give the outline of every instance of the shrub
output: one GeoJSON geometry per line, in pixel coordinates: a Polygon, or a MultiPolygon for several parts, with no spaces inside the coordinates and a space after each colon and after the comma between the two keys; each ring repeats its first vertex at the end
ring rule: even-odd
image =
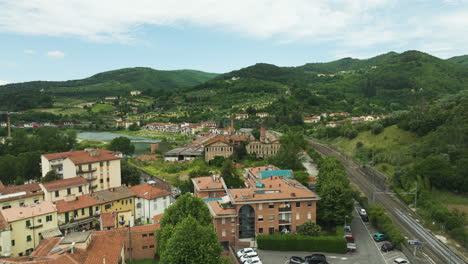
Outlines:
{"type": "Polygon", "coordinates": [[[401,249],[402,244],[403,244],[405,239],[403,235],[400,230],[395,227],[390,217],[386,213],[384,208],[380,206],[372,206],[368,211],[370,220],[373,225],[382,233],[389,235],[389,241],[393,243],[397,249],[401,249]]]}
{"type": "Polygon", "coordinates": [[[346,241],[343,236],[322,236],[316,237],[306,236],[294,234],[278,234],[276,235],[258,235],[257,240],[258,248],[265,250],[292,251],[308,251],[317,252],[340,253],[346,253],[346,241]]]}

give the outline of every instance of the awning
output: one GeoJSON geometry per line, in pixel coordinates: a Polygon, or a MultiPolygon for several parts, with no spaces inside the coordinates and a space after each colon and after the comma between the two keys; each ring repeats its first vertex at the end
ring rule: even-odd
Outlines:
{"type": "Polygon", "coordinates": [[[80,225],[87,224],[93,222],[97,222],[98,220],[97,218],[93,217],[89,218],[87,218],[82,220],[78,220],[70,223],[65,224],[60,226],[61,229],[66,229],[75,227],[80,225]]]}
{"type": "Polygon", "coordinates": [[[62,234],[59,228],[57,227],[55,228],[53,228],[42,232],[41,234],[43,238],[49,238],[53,237],[62,236],[62,234]]]}

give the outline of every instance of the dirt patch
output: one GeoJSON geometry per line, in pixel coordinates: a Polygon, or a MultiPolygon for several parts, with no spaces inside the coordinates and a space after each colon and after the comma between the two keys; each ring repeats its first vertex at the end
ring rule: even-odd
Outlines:
{"type": "Polygon", "coordinates": [[[466,213],[464,214],[468,215],[468,205],[454,204],[450,204],[452,205],[447,205],[447,208],[451,211],[456,209],[461,212],[466,213]]]}

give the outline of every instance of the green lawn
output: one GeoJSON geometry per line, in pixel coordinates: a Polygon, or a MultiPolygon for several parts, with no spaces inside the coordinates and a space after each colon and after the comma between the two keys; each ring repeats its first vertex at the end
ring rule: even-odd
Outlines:
{"type": "Polygon", "coordinates": [[[115,108],[115,107],[111,105],[105,104],[95,104],[92,109],[92,112],[97,113],[106,112],[110,112],[116,109],[115,108]]]}
{"type": "Polygon", "coordinates": [[[128,264],[155,264],[159,263],[159,261],[151,259],[147,259],[145,260],[131,261],[125,262],[128,264]]]}

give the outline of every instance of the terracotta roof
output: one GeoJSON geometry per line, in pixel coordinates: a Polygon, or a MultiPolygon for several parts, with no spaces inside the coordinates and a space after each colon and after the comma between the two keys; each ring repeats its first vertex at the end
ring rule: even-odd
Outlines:
{"type": "Polygon", "coordinates": [[[144,225],[131,227],[131,232],[146,232],[155,231],[159,229],[160,227],[160,225],[158,224],[150,224],[148,225],[144,225]]]}
{"type": "Polygon", "coordinates": [[[2,230],[8,227],[9,225],[9,224],[0,212],[0,230],[2,230]]]}
{"type": "Polygon", "coordinates": [[[104,228],[111,227],[115,227],[116,225],[116,214],[110,213],[103,213],[101,214],[102,226],[104,228]]]}
{"type": "Polygon", "coordinates": [[[261,171],[275,170],[279,170],[280,169],[273,165],[268,165],[268,166],[250,167],[246,169],[255,177],[257,177],[257,174],[261,171]]]}
{"type": "Polygon", "coordinates": [[[210,176],[206,177],[203,177],[193,178],[192,181],[195,187],[198,191],[204,191],[215,190],[226,189],[226,187],[223,178],[219,176],[210,176]],[[212,178],[214,177],[215,179],[212,178]]]}
{"type": "Polygon", "coordinates": [[[228,191],[230,197],[233,203],[238,203],[258,201],[288,200],[303,199],[320,199],[315,193],[305,187],[294,179],[289,179],[277,176],[274,176],[260,181],[258,181],[264,184],[264,188],[252,188],[230,189],[228,191]]]}
{"type": "Polygon", "coordinates": [[[63,179],[42,183],[42,186],[48,191],[53,191],[66,188],[85,185],[88,183],[86,179],[82,177],[75,177],[71,178],[63,179]]]}
{"type": "Polygon", "coordinates": [[[100,202],[107,202],[114,201],[130,197],[134,197],[135,195],[128,187],[122,186],[96,192],[91,195],[98,200],[100,202]]]}
{"type": "Polygon", "coordinates": [[[93,163],[103,161],[114,160],[121,159],[121,157],[115,155],[116,153],[112,151],[101,149],[95,149],[87,151],[83,150],[66,152],[46,154],[42,156],[49,160],[63,159],[68,158],[75,164],[80,164],[93,163]]]}
{"type": "Polygon", "coordinates": [[[154,215],[153,218],[153,223],[155,224],[159,224],[160,219],[161,219],[164,214],[157,214],[159,215],[154,215]]]}
{"type": "Polygon", "coordinates": [[[207,204],[213,216],[222,216],[233,215],[237,215],[236,209],[231,207],[225,208],[224,208],[220,205],[219,201],[211,201],[207,203],[207,204]]]}
{"type": "Polygon", "coordinates": [[[227,144],[230,144],[229,139],[223,135],[218,135],[214,137],[209,140],[205,143],[205,146],[208,146],[216,142],[220,141],[227,144]]]}
{"type": "Polygon", "coordinates": [[[27,184],[15,186],[5,186],[1,189],[0,190],[0,202],[4,202],[13,200],[22,199],[24,198],[43,194],[43,192],[38,183],[35,183],[31,184],[27,184]]]}
{"type": "Polygon", "coordinates": [[[81,195],[83,196],[78,196],[77,195],[76,200],[70,201],[61,200],[56,202],[57,213],[61,213],[71,211],[96,205],[100,204],[98,203],[100,202],[90,195],[81,195]]]}
{"type": "Polygon", "coordinates": [[[56,212],[55,206],[52,202],[48,201],[43,201],[36,204],[32,204],[28,206],[23,206],[10,208],[1,210],[1,212],[6,221],[10,223],[18,220],[46,214],[56,212]]]}
{"type": "Polygon", "coordinates": [[[144,184],[137,185],[132,187],[130,187],[130,189],[137,197],[142,198],[149,200],[155,199],[157,198],[166,196],[171,195],[171,192],[167,191],[168,190],[161,189],[148,183],[144,183],[144,184]]]}

